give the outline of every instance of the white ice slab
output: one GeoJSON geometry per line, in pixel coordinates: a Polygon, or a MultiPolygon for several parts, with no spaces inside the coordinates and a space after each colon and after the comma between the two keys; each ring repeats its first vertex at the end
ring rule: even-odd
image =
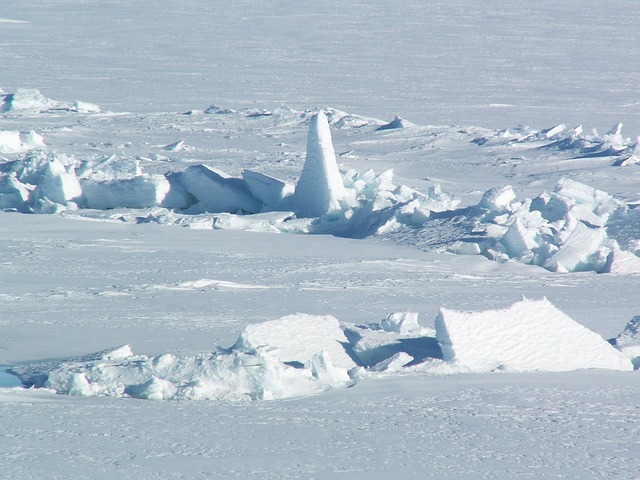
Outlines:
{"type": "Polygon", "coordinates": [[[462,312],[442,308],[436,320],[436,336],[441,346],[444,359],[477,372],[491,371],[499,369],[514,371],[565,371],[596,368],[616,370],[633,370],[630,360],[595,333],[584,327],[556,308],[547,299],[537,300],[523,300],[506,309],[471,312],[462,312]]]}

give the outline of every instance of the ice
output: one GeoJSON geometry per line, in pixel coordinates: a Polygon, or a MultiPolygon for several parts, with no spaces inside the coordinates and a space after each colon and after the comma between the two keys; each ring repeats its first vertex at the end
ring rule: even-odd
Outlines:
{"type": "Polygon", "coordinates": [[[571,232],[568,238],[562,244],[557,252],[553,254],[545,264],[545,267],[557,272],[570,272],[592,270],[600,271],[604,268],[610,249],[604,246],[607,237],[605,229],[590,227],[581,222],[577,222],[571,232]]]}
{"type": "Polygon", "coordinates": [[[263,203],[265,210],[280,210],[287,207],[285,203],[286,199],[292,196],[295,190],[293,185],[261,173],[248,170],[242,172],[243,178],[252,194],[263,203]]]}
{"type": "Polygon", "coordinates": [[[339,172],[337,164],[328,122],[326,115],[321,111],[311,118],[309,127],[306,158],[302,173],[295,188],[294,198],[296,213],[303,217],[320,217],[341,210],[341,202],[345,195],[343,180],[339,172]]]}
{"type": "Polygon", "coordinates": [[[337,319],[329,315],[323,316],[319,315],[297,314],[283,317],[279,319],[246,326],[236,342],[234,348],[241,351],[251,352],[260,350],[261,354],[278,359],[283,362],[292,362],[304,364],[310,361],[314,355],[325,350],[330,356],[333,364],[337,367],[348,369],[357,366],[346,351],[344,345],[348,343],[337,319]]]}
{"type": "Polygon", "coordinates": [[[202,211],[235,213],[239,212],[250,213],[258,213],[261,209],[261,202],[253,196],[247,185],[242,179],[232,177],[212,167],[204,165],[192,165],[177,177],[177,181],[192,195],[198,200],[197,209],[202,211]]]}
{"type": "Polygon", "coordinates": [[[377,131],[398,129],[407,128],[415,125],[405,120],[399,116],[396,116],[393,121],[390,122],[377,128],[377,131]]]}
{"type": "Polygon", "coordinates": [[[635,369],[640,369],[640,316],[634,316],[627,324],[624,329],[613,342],[616,348],[617,348],[632,361],[635,369]]]}
{"type": "Polygon", "coordinates": [[[79,202],[82,198],[82,190],[80,183],[73,170],[67,171],[57,158],[51,156],[47,163],[43,173],[42,179],[34,191],[34,198],[39,199],[46,198],[51,201],[58,204],[65,205],[70,202],[79,202]]]}
{"type": "Polygon", "coordinates": [[[546,298],[541,300],[522,300],[503,310],[490,310],[466,313],[442,308],[436,319],[436,337],[441,346],[444,359],[476,372],[500,370],[517,371],[565,371],[596,368],[627,371],[632,369],[631,362],[597,334],[587,329],[556,308],[546,298]]]}
{"type": "Polygon", "coordinates": [[[387,332],[392,332],[406,335],[421,332],[422,328],[418,322],[418,313],[414,312],[394,312],[389,314],[388,314],[386,318],[380,322],[380,328],[387,332]]]}
{"type": "Polygon", "coordinates": [[[34,131],[25,132],[0,130],[0,153],[9,154],[21,153],[36,149],[46,149],[43,137],[34,131]]]}
{"type": "Polygon", "coordinates": [[[478,205],[489,210],[502,211],[516,198],[515,194],[511,186],[504,186],[502,187],[496,187],[486,191],[478,205]]]}
{"type": "Polygon", "coordinates": [[[21,113],[25,112],[29,113],[42,112],[54,108],[63,108],[64,104],[47,98],[36,89],[18,88],[15,93],[11,93],[0,95],[0,113],[5,112],[17,112],[21,113]]]}
{"type": "MultiPolygon", "coordinates": [[[[130,179],[107,181],[82,180],[81,183],[86,207],[101,210],[120,208],[142,208],[156,206],[175,206],[165,204],[172,187],[169,182],[163,175],[150,175],[144,174],[130,179]]],[[[182,202],[178,202],[178,206],[186,208],[187,204],[184,199],[182,202]]]]}
{"type": "Polygon", "coordinates": [[[0,177],[0,208],[4,209],[13,208],[17,209],[23,206],[28,201],[30,193],[30,189],[16,178],[15,173],[13,173],[8,176],[0,177]]]}
{"type": "Polygon", "coordinates": [[[417,361],[421,361],[427,358],[441,358],[442,354],[435,340],[435,330],[417,325],[417,314],[413,312],[392,312],[382,322],[365,325],[343,325],[343,330],[360,365],[371,367],[384,361],[399,353],[405,353],[417,361]],[[402,332],[404,322],[407,321],[402,332]]]}

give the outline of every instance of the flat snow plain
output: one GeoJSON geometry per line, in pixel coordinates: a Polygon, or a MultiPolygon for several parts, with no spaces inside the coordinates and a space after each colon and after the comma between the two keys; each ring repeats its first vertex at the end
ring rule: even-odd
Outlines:
{"type": "MultiPolygon", "coordinates": [[[[640,132],[638,51],[637,2],[555,4],[438,2],[428,6],[392,2],[297,6],[249,2],[216,6],[201,1],[184,8],[167,2],[8,2],[0,17],[2,87],[8,94],[27,86],[63,103],[62,107],[0,113],[0,131],[40,134],[46,150],[72,165],[85,160],[93,165],[112,156],[124,171],[133,164],[157,176],[203,163],[237,177],[247,168],[295,184],[304,163],[309,113],[321,107],[334,114],[331,129],[340,172],[394,169],[393,182],[426,194],[437,184],[463,208],[478,205],[487,189],[511,184],[517,203],[553,190],[563,177],[607,193],[631,214],[609,215],[610,197],[601,197],[582,217],[595,232],[604,221],[608,236],[635,257],[640,230],[634,210],[640,177],[633,143],[640,132]],[[416,124],[402,129],[377,130],[397,113],[416,124]],[[625,123],[622,132],[605,133],[619,121],[625,123]],[[572,129],[583,122],[585,134],[572,129]]],[[[341,236],[274,233],[287,230],[270,217],[260,221],[228,214],[182,213],[156,207],[102,210],[39,205],[54,215],[0,214],[0,365],[14,367],[53,359],[64,360],[128,343],[138,355],[197,355],[232,346],[245,326],[297,313],[332,316],[349,325],[374,324],[392,312],[418,312],[421,327],[431,329],[440,308],[481,311],[507,308],[522,298],[546,298],[569,317],[606,339],[615,337],[638,312],[638,270],[621,261],[618,273],[560,272],[550,262],[545,269],[527,255],[528,234],[477,255],[463,255],[459,242],[482,244],[501,223],[487,220],[480,235],[473,216],[437,216],[424,209],[396,213],[394,227],[377,231],[365,221],[332,231],[329,224],[316,229],[341,236]]],[[[296,398],[245,402],[206,400],[165,401],[57,395],[45,389],[0,388],[0,468],[3,478],[464,478],[637,478],[640,462],[640,420],[638,372],[599,371],[458,373],[450,375],[401,369],[362,376],[354,386],[296,398]]],[[[41,146],[35,137],[24,137],[20,146],[11,132],[0,137],[4,160],[23,160],[41,146]]],[[[583,266],[598,265],[598,251],[578,252],[583,266]]],[[[432,196],[425,204],[453,209],[448,197],[432,196]]],[[[525,214],[525,227],[539,241],[542,230],[525,214]]]]}

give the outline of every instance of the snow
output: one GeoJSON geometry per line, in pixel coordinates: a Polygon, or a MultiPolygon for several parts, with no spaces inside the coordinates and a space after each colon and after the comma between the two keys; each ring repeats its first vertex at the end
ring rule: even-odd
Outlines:
{"type": "Polygon", "coordinates": [[[523,300],[504,310],[492,310],[480,312],[464,312],[442,309],[436,320],[436,337],[442,349],[444,359],[475,372],[502,370],[522,372],[539,370],[550,371],[564,371],[589,368],[599,368],[615,370],[632,370],[632,364],[601,337],[585,328],[552,305],[547,299],[537,301],[523,300]]]}
{"type": "Polygon", "coordinates": [[[1,23],[0,163],[0,413],[3,423],[0,469],[7,478],[392,478],[635,478],[640,465],[638,396],[637,299],[640,258],[638,67],[638,2],[618,0],[606,4],[499,2],[374,3],[279,4],[148,1],[44,2],[5,0],[1,23]],[[238,335],[248,336],[251,345],[240,349],[238,335]]]}

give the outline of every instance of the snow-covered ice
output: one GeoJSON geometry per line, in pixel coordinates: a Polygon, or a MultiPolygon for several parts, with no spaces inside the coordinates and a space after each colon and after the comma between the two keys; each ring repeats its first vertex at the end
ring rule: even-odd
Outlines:
{"type": "Polygon", "coordinates": [[[476,372],[500,370],[515,371],[563,371],[590,368],[601,368],[615,370],[632,370],[630,361],[601,337],[583,327],[552,305],[547,299],[536,301],[524,300],[513,305],[507,309],[478,312],[462,312],[446,309],[442,309],[436,320],[436,337],[442,349],[444,359],[476,372]]]}
{"type": "Polygon", "coordinates": [[[637,2],[618,0],[606,4],[499,2],[374,3],[278,4],[193,2],[186,6],[164,1],[44,2],[5,0],[0,21],[0,209],[0,416],[3,420],[0,466],[3,478],[396,478],[635,478],[639,464],[637,292],[640,272],[639,144],[637,2]]]}

